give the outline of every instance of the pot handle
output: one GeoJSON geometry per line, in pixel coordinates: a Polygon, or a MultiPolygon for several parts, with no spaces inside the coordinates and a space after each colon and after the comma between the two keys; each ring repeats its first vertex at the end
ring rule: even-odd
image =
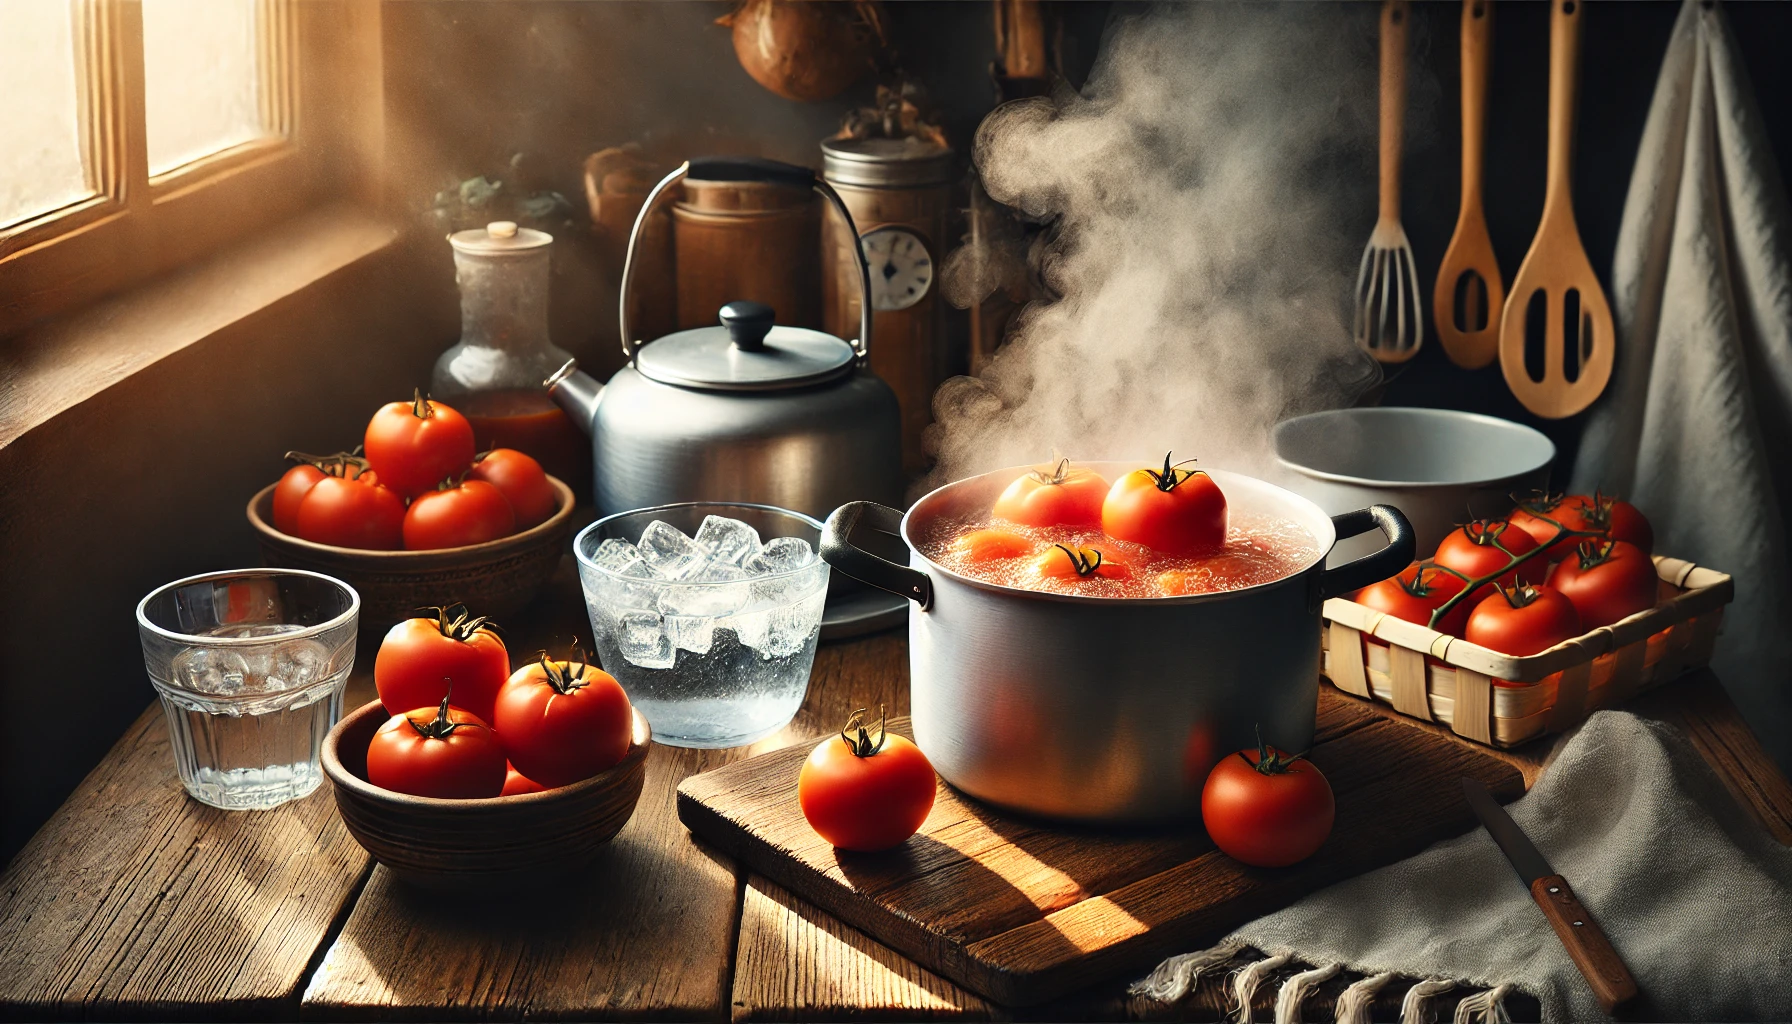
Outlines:
{"type": "Polygon", "coordinates": [[[1332,517],[1338,539],[1351,538],[1378,528],[1388,540],[1387,545],[1374,553],[1323,572],[1319,581],[1319,595],[1322,600],[1340,596],[1396,575],[1412,562],[1415,549],[1414,533],[1408,521],[1398,509],[1389,505],[1377,505],[1332,517]]]}
{"type": "MultiPolygon", "coordinates": [[[[809,168],[758,157],[701,157],[688,160],[663,178],[645,197],[629,236],[621,278],[618,314],[620,340],[630,363],[643,343],[633,338],[628,313],[636,250],[658,200],[669,189],[683,179],[722,181],[750,181],[816,191],[826,198],[842,219],[851,238],[858,239],[859,233],[851,213],[844,201],[829,183],[809,168]]],[[[867,364],[872,328],[872,310],[869,265],[861,244],[851,247],[856,258],[861,293],[859,335],[849,342],[861,367],[867,364]]]]}
{"type": "Polygon", "coordinates": [[[830,566],[863,583],[916,602],[924,612],[930,607],[932,595],[931,579],[926,573],[895,563],[857,547],[851,539],[862,528],[900,538],[901,512],[875,502],[856,501],[840,506],[827,517],[820,539],[820,555],[830,566]]]}

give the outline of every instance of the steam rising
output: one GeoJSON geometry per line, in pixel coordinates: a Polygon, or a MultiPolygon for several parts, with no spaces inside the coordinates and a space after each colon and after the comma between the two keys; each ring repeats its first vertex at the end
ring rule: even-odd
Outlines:
{"type": "MultiPolygon", "coordinates": [[[[1033,218],[1057,221],[1051,241],[1034,249],[1035,270],[1058,299],[1030,307],[982,378],[949,379],[935,395],[936,483],[1007,465],[1042,462],[1056,450],[1082,460],[1197,456],[1204,465],[1262,470],[1269,450],[1268,428],[1285,416],[1348,404],[1379,380],[1379,369],[1352,344],[1347,303],[1373,203],[1376,93],[1373,23],[1354,11],[1307,5],[1192,4],[1160,9],[1115,26],[1084,92],[1001,107],[983,122],[974,155],[989,195],[1033,218]]],[[[962,300],[987,295],[1013,253],[960,251],[945,266],[947,293],[962,300]]]]}

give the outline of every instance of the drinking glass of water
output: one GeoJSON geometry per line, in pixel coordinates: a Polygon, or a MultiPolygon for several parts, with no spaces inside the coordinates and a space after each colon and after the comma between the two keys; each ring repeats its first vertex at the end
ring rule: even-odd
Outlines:
{"type": "Polygon", "coordinates": [[[348,584],[317,572],[270,568],[211,573],[172,582],[147,595],[136,608],[146,667],[168,719],[181,784],[195,800],[224,809],[266,809],[312,793],[324,778],[318,757],[323,739],[340,716],[343,691],[353,665],[360,599],[348,584]]]}
{"type": "Polygon", "coordinates": [[[708,502],[671,505],[608,516],[581,531],[574,544],[599,659],[651,725],[655,742],[676,746],[714,748],[746,745],[785,726],[802,705],[818,640],[830,569],[816,554],[822,524],[802,514],[763,505],[708,502]]]}

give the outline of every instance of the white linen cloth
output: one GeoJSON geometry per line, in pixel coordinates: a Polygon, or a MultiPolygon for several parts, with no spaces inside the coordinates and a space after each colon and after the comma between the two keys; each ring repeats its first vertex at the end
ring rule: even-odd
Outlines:
{"type": "MultiPolygon", "coordinates": [[[[1506,810],[1599,921],[1637,981],[1642,995],[1633,1019],[1684,1021],[1792,1020],[1792,850],[1781,846],[1738,806],[1696,751],[1672,727],[1620,711],[1600,711],[1564,740],[1536,786],[1506,810]]],[[[1367,1022],[1373,993],[1395,983],[1404,989],[1402,1021],[1424,1020],[1428,1001],[1445,991],[1474,989],[1457,1010],[1456,1021],[1504,1019],[1504,1000],[1515,988],[1539,998],[1545,1022],[1608,1019],[1518,876],[1485,829],[1478,828],[1398,863],[1331,886],[1237,930],[1212,949],[1169,959],[1132,991],[1170,1002],[1187,993],[1202,974],[1231,967],[1233,990],[1243,1002],[1262,984],[1279,984],[1276,1022],[1299,1022],[1306,991],[1340,969],[1363,975],[1340,1000],[1336,1019],[1367,1022]],[[1269,955],[1248,961],[1247,947],[1269,955]]]]}
{"type": "Polygon", "coordinates": [[[1612,300],[1619,342],[1612,386],[1589,415],[1573,475],[1573,491],[1616,493],[1637,503],[1654,524],[1657,551],[1731,573],[1737,594],[1726,616],[1713,667],[1755,732],[1782,766],[1792,766],[1792,535],[1784,514],[1792,502],[1792,220],[1783,183],[1722,7],[1686,0],[1674,29],[1633,170],[1615,253],[1612,300]]]}

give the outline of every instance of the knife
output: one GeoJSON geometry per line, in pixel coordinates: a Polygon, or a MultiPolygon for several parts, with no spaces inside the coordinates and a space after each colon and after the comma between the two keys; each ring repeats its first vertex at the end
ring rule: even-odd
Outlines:
{"type": "Polygon", "coordinates": [[[1638,995],[1635,981],[1608,939],[1565,881],[1551,866],[1480,781],[1464,777],[1460,781],[1468,803],[1525,884],[1607,1013],[1638,995]]]}

